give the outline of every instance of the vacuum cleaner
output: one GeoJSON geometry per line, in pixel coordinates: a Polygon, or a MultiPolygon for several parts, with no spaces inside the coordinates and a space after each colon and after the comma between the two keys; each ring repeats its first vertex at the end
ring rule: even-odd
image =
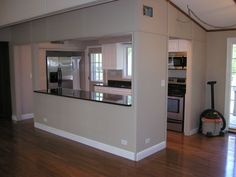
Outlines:
{"type": "Polygon", "coordinates": [[[220,136],[224,135],[224,130],[226,127],[226,122],[224,117],[219,111],[215,110],[214,101],[214,86],[216,83],[216,81],[208,81],[207,84],[210,85],[211,89],[211,109],[207,109],[202,112],[200,116],[200,122],[199,129],[199,133],[201,133],[205,135],[210,137],[213,136],[220,136]]]}

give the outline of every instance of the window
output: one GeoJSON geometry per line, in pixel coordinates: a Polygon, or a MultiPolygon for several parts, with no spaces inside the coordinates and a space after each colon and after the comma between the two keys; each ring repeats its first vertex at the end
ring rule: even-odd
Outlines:
{"type": "Polygon", "coordinates": [[[130,78],[132,75],[132,46],[130,45],[125,45],[125,60],[124,64],[125,63],[124,67],[124,71],[125,77],[130,78]]]}
{"type": "Polygon", "coordinates": [[[102,54],[100,53],[90,53],[90,61],[91,81],[103,81],[103,76],[102,61],[102,54]]]}

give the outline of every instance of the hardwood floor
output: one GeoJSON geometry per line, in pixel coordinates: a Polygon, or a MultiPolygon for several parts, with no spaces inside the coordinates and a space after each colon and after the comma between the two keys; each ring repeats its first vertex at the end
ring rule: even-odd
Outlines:
{"type": "Polygon", "coordinates": [[[14,123],[7,121],[0,121],[0,177],[231,177],[236,176],[236,167],[235,163],[236,153],[236,134],[228,134],[223,137],[208,138],[201,135],[195,135],[190,137],[186,137],[174,132],[168,132],[168,141],[166,149],[147,158],[141,161],[137,162],[130,161],[92,148],[33,128],[33,120],[14,123]]]}

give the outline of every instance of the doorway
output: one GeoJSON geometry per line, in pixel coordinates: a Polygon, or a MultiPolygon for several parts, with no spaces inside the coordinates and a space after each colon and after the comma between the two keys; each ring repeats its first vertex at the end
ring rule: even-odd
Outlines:
{"type": "Polygon", "coordinates": [[[104,71],[102,68],[102,51],[101,46],[89,46],[91,47],[87,47],[88,56],[87,65],[87,70],[89,71],[87,74],[87,90],[92,91],[94,90],[94,85],[100,83],[102,83],[104,80],[104,71]]]}
{"type": "Polygon", "coordinates": [[[227,65],[226,92],[226,99],[225,108],[226,118],[228,118],[228,127],[230,131],[232,131],[236,132],[236,38],[229,38],[227,42],[227,65]]]}
{"type": "Polygon", "coordinates": [[[185,39],[169,38],[168,45],[168,80],[167,115],[167,129],[169,130],[176,131],[182,133],[186,135],[191,135],[190,125],[191,121],[190,120],[191,114],[190,110],[191,106],[191,88],[190,90],[192,64],[191,59],[191,51],[192,45],[191,41],[185,39]]]}
{"type": "Polygon", "coordinates": [[[9,59],[9,49],[8,42],[0,42],[0,81],[1,81],[0,88],[0,120],[5,119],[6,119],[10,120],[11,118],[12,113],[11,106],[11,95],[10,82],[10,78],[9,59]]]}

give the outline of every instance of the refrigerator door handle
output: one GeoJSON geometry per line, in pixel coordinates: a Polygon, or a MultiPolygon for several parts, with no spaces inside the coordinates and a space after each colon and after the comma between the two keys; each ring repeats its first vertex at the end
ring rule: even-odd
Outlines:
{"type": "Polygon", "coordinates": [[[60,67],[58,69],[58,87],[61,87],[62,85],[62,71],[60,67]]]}

